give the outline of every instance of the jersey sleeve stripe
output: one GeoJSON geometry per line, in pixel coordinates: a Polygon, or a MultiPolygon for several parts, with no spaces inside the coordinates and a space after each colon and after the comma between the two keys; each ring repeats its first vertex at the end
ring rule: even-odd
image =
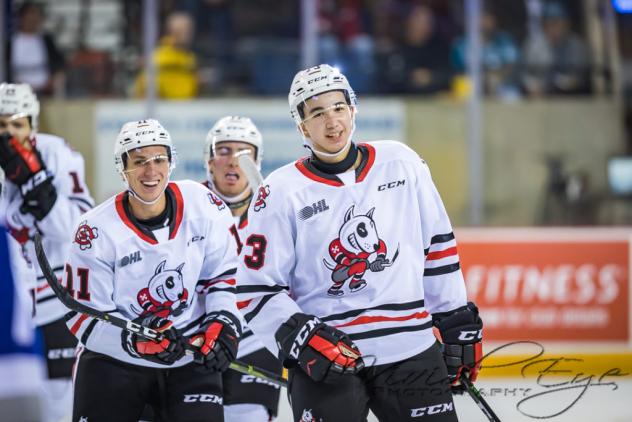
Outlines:
{"type": "Polygon", "coordinates": [[[323,322],[329,321],[340,320],[356,316],[368,311],[376,310],[387,311],[402,311],[414,309],[418,309],[424,307],[424,298],[416,301],[403,303],[385,304],[376,306],[371,308],[357,309],[338,314],[334,314],[320,318],[323,322]]]}
{"type": "Polygon", "coordinates": [[[456,246],[454,246],[447,249],[441,251],[437,251],[428,253],[426,259],[429,260],[436,260],[447,257],[457,255],[457,250],[456,246]]]}
{"type": "Polygon", "coordinates": [[[378,322],[387,322],[408,321],[414,319],[423,319],[427,318],[430,314],[426,311],[421,312],[416,312],[412,314],[403,316],[396,317],[382,316],[362,316],[353,320],[349,322],[338,325],[336,325],[336,328],[348,327],[349,326],[368,324],[378,322]]]}
{"type": "Polygon", "coordinates": [[[453,232],[448,233],[436,235],[431,238],[431,245],[433,244],[440,243],[444,243],[454,239],[455,238],[453,232]]]}
{"type": "Polygon", "coordinates": [[[424,276],[435,276],[442,275],[454,272],[459,270],[460,268],[460,263],[458,262],[452,264],[434,268],[426,268],[424,271],[424,276]]]}
{"type": "Polygon", "coordinates": [[[281,286],[275,285],[276,286],[254,285],[250,285],[244,286],[237,285],[237,293],[241,294],[246,293],[266,293],[268,292],[273,293],[277,293],[283,291],[288,290],[288,287],[281,286]]]}
{"type": "Polygon", "coordinates": [[[382,337],[390,335],[395,334],[406,332],[419,331],[431,328],[432,326],[432,320],[427,322],[419,325],[400,327],[385,328],[357,333],[349,334],[349,337],[353,340],[359,340],[371,338],[382,337]]]}
{"type": "Polygon", "coordinates": [[[278,293],[274,293],[276,294],[272,294],[264,296],[259,300],[259,302],[252,311],[244,315],[244,318],[248,324],[253,318],[257,316],[257,315],[265,305],[268,302],[278,293]]]}
{"type": "Polygon", "coordinates": [[[212,287],[207,290],[207,294],[211,294],[215,292],[226,292],[234,294],[236,293],[236,289],[231,287],[232,288],[226,288],[212,287]]]}
{"type": "Polygon", "coordinates": [[[86,200],[85,198],[73,196],[70,196],[69,199],[73,201],[79,202],[88,207],[88,209],[90,209],[95,206],[94,205],[91,201],[86,200]]]}
{"type": "Polygon", "coordinates": [[[94,328],[99,322],[96,318],[93,318],[89,325],[87,327],[82,336],[81,335],[81,340],[80,340],[82,344],[87,344],[88,339],[90,336],[94,328]]]}
{"type": "Polygon", "coordinates": [[[81,314],[79,318],[74,323],[70,330],[73,335],[76,335],[81,326],[85,320],[89,318],[89,316],[85,314],[81,314]]]}
{"type": "Polygon", "coordinates": [[[51,300],[57,298],[57,297],[54,293],[51,295],[46,297],[40,298],[39,297],[36,301],[37,304],[40,304],[51,300]]]}

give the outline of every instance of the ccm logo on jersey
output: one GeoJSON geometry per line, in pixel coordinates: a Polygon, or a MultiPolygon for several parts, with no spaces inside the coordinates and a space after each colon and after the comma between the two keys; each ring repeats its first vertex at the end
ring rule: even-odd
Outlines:
{"type": "Polygon", "coordinates": [[[252,375],[242,375],[241,380],[240,378],[240,383],[245,384],[250,384],[252,383],[268,385],[269,386],[278,389],[280,388],[280,386],[272,382],[256,377],[252,375]]]}
{"type": "Polygon", "coordinates": [[[382,191],[405,185],[405,179],[402,180],[394,181],[384,184],[378,186],[378,191],[382,191]]]}
{"type": "Polygon", "coordinates": [[[443,403],[431,406],[411,409],[411,417],[419,417],[423,416],[436,414],[441,413],[454,411],[453,402],[449,402],[447,403],[443,403]]]}
{"type": "Polygon", "coordinates": [[[207,403],[215,403],[221,405],[223,404],[223,398],[219,396],[211,394],[185,394],[184,397],[183,402],[188,403],[202,402],[207,403]]]}
{"type": "Polygon", "coordinates": [[[321,323],[320,319],[317,317],[315,317],[305,323],[294,340],[289,355],[297,360],[298,358],[301,347],[305,342],[307,338],[310,333],[317,325],[321,323]]]}
{"type": "Polygon", "coordinates": [[[482,339],[482,329],[480,330],[476,330],[470,331],[464,330],[460,332],[458,339],[462,341],[471,341],[477,339],[482,339]]]}

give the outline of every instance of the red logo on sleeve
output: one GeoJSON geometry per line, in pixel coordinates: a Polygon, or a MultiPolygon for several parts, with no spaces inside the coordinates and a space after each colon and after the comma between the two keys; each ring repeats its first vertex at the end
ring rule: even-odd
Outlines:
{"type": "Polygon", "coordinates": [[[87,225],[87,221],[80,222],[80,224],[75,234],[74,242],[78,244],[81,250],[91,249],[92,245],[92,240],[98,238],[98,229],[95,227],[91,227],[87,225]]]}

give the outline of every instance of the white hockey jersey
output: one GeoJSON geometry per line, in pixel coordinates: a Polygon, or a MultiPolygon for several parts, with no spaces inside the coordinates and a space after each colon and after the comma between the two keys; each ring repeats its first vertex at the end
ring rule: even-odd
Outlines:
{"type": "Polygon", "coordinates": [[[63,317],[68,311],[56,297],[43,276],[35,258],[33,245],[30,240],[37,229],[41,232],[45,252],[56,275],[61,278],[65,261],[69,246],[69,233],[73,232],[78,217],[92,207],[94,202],[84,181],[84,160],[80,153],[73,150],[64,139],[53,135],[38,133],[36,137],[36,146],[49,173],[54,176],[53,183],[57,192],[57,200],[47,216],[38,222],[29,214],[22,214],[19,210],[22,200],[19,188],[9,181],[4,182],[6,191],[3,197],[6,202],[6,222],[14,236],[24,245],[37,272],[36,282],[29,280],[20,280],[27,284],[28,288],[35,290],[36,310],[35,320],[38,326],[44,325],[63,317]]]}
{"type": "MultiPolygon", "coordinates": [[[[63,282],[64,286],[72,290],[76,299],[88,306],[130,320],[151,314],[169,319],[178,330],[187,335],[199,330],[202,321],[209,312],[223,310],[237,316],[235,289],[236,245],[229,230],[232,224],[232,216],[223,202],[216,204],[206,188],[194,181],[179,181],[169,183],[166,192],[175,216],[163,230],[151,231],[136,223],[125,202],[126,193],[121,193],[83,215],[71,246],[63,282]]],[[[68,327],[86,348],[132,364],[153,367],[165,367],[143,359],[131,357],[121,346],[121,329],[82,314],[72,313],[67,320],[68,327]]],[[[192,360],[186,356],[172,366],[182,366],[192,360]]]]}
{"type": "Polygon", "coordinates": [[[279,354],[274,335],[279,326],[297,312],[311,314],[349,334],[365,357],[367,365],[397,362],[419,353],[434,343],[431,313],[448,311],[466,304],[466,293],[451,225],[427,166],[413,150],[398,142],[382,141],[369,144],[361,144],[362,160],[358,169],[335,176],[320,172],[306,158],[285,166],[272,173],[259,189],[249,209],[249,223],[242,241],[244,245],[237,272],[239,300],[251,300],[242,311],[248,324],[274,354],[279,354]]]}
{"type": "MultiPolygon", "coordinates": [[[[245,321],[240,312],[243,332],[239,344],[237,359],[239,359],[265,347],[258,337],[245,325],[245,321]]],[[[234,236],[237,243],[237,254],[239,254],[243,246],[241,238],[244,235],[245,229],[248,223],[248,212],[244,212],[241,216],[234,216],[233,219],[234,223],[230,228],[231,234],[234,236]]],[[[208,180],[201,183],[212,192],[214,192],[208,180]]],[[[238,308],[244,307],[249,303],[247,302],[237,302],[238,308]]],[[[218,195],[214,195],[215,197],[214,201],[219,205],[222,202],[218,195]]],[[[239,286],[237,286],[237,292],[239,295],[239,286]]]]}

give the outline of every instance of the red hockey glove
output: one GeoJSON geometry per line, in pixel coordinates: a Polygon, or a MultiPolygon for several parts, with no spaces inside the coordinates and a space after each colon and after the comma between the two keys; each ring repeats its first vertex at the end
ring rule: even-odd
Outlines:
{"type": "Polygon", "coordinates": [[[23,200],[20,210],[23,214],[30,213],[39,221],[43,219],[50,211],[57,199],[57,193],[52,181],[52,176],[48,172],[39,153],[35,147],[27,148],[6,132],[0,135],[0,165],[3,169],[7,179],[20,188],[23,200]]]}
{"type": "Polygon", "coordinates": [[[199,351],[195,356],[195,362],[203,365],[207,369],[214,372],[224,372],[236,358],[238,349],[238,344],[241,331],[241,325],[237,318],[229,313],[225,312],[216,312],[208,315],[201,324],[201,330],[188,338],[189,344],[195,347],[199,347],[199,351]]]}
{"type": "Polygon", "coordinates": [[[339,381],[341,376],[356,374],[365,367],[360,351],[346,333],[323,323],[317,317],[300,313],[296,313],[276,331],[275,337],[280,351],[279,357],[285,367],[290,368],[300,366],[314,381],[319,382],[335,383],[339,381]]]}
{"type": "Polygon", "coordinates": [[[185,350],[180,336],[175,327],[172,327],[172,322],[164,318],[158,317],[154,315],[150,315],[143,317],[139,317],[133,321],[145,327],[154,329],[163,333],[164,337],[160,342],[147,339],[137,334],[124,330],[122,333],[122,347],[132,357],[145,359],[152,362],[164,365],[170,365],[177,361],[184,356],[185,350]]]}
{"type": "Polygon", "coordinates": [[[478,314],[478,309],[474,303],[468,301],[467,305],[449,312],[433,314],[433,324],[438,328],[442,338],[442,350],[447,367],[450,382],[456,390],[460,390],[459,380],[462,372],[467,370],[470,381],[474,382],[477,378],[481,363],[482,355],[482,333],[483,323],[478,314]]]}

